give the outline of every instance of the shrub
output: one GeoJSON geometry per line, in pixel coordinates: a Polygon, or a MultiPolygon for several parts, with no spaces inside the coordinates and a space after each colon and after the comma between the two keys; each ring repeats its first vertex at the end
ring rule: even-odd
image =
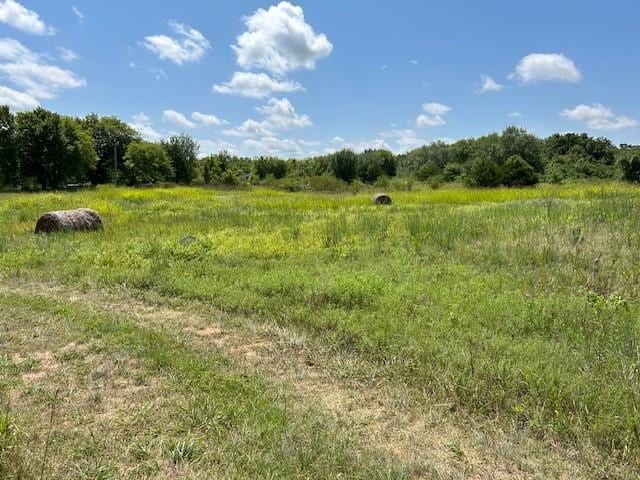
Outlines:
{"type": "Polygon", "coordinates": [[[356,178],[358,158],[354,152],[345,148],[344,150],[335,153],[331,156],[330,163],[330,168],[335,177],[348,183],[352,182],[356,178]]]}
{"type": "Polygon", "coordinates": [[[161,144],[144,142],[135,142],[129,145],[125,158],[125,167],[128,183],[131,185],[137,185],[155,183],[170,180],[173,176],[173,171],[169,157],[165,149],[161,144]]]}
{"type": "Polygon", "coordinates": [[[519,155],[514,155],[508,158],[503,168],[503,183],[508,186],[528,186],[537,184],[539,180],[534,168],[519,155]]]}
{"type": "Polygon", "coordinates": [[[440,175],[442,171],[438,167],[434,165],[429,163],[424,163],[426,164],[421,165],[416,173],[416,179],[420,181],[424,181],[428,180],[432,177],[440,175]]]}
{"type": "Polygon", "coordinates": [[[468,164],[465,173],[465,182],[468,186],[477,187],[495,187],[500,185],[502,181],[502,176],[500,168],[497,163],[490,158],[491,157],[481,156],[468,164]]]}
{"type": "Polygon", "coordinates": [[[458,163],[451,163],[446,165],[443,171],[443,180],[446,182],[453,182],[459,179],[463,175],[464,171],[463,166],[458,163]]]}
{"type": "Polygon", "coordinates": [[[623,174],[623,179],[627,181],[634,182],[640,182],[640,154],[636,153],[637,154],[624,156],[619,160],[619,164],[622,170],[623,174]]]}

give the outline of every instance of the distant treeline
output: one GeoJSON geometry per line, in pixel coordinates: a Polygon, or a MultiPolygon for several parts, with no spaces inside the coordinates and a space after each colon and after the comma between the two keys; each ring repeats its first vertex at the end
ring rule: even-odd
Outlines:
{"type": "Polygon", "coordinates": [[[4,189],[29,190],[66,188],[70,184],[103,184],[117,181],[130,185],[142,185],[169,182],[185,184],[198,183],[233,186],[265,184],[290,190],[338,190],[362,183],[384,186],[394,181],[399,187],[415,181],[426,182],[434,186],[449,182],[458,182],[474,187],[525,186],[543,182],[557,183],[569,180],[596,178],[640,182],[640,146],[616,145],[606,138],[594,138],[584,134],[556,134],[542,140],[518,127],[508,127],[501,133],[449,143],[436,142],[397,156],[388,150],[369,150],[358,154],[348,149],[303,160],[268,157],[246,158],[224,152],[199,158],[199,144],[188,135],[177,135],[158,143],[145,142],[137,131],[116,117],[100,117],[94,114],[81,118],[67,117],[41,108],[13,115],[7,106],[0,106],[0,184],[4,189]]]}

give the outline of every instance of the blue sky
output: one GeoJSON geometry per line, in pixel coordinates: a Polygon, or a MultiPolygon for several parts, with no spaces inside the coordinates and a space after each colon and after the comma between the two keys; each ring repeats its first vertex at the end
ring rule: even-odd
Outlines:
{"type": "Polygon", "coordinates": [[[183,1],[0,0],[0,101],[19,111],[39,105],[65,114],[82,115],[93,112],[120,116],[153,141],[183,131],[200,140],[203,155],[223,148],[246,155],[306,156],[343,148],[384,147],[399,152],[439,139],[453,140],[498,131],[513,123],[542,136],[557,132],[578,131],[611,138],[616,143],[640,143],[640,46],[637,33],[640,2],[579,0],[518,2],[504,0],[456,1],[399,0],[379,2],[348,0],[273,2],[247,0],[183,1]]]}

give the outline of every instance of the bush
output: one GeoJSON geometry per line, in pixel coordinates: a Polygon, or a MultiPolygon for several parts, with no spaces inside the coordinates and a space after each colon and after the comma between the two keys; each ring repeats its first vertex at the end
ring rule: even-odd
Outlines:
{"type": "Polygon", "coordinates": [[[161,182],[170,180],[173,176],[173,171],[170,159],[164,147],[160,144],[144,142],[135,142],[129,145],[125,158],[125,168],[127,179],[129,185],[138,185],[161,182]]]}
{"type": "Polygon", "coordinates": [[[624,180],[632,182],[640,183],[640,154],[635,153],[637,154],[624,156],[619,160],[619,164],[622,170],[624,180]]]}
{"type": "Polygon", "coordinates": [[[459,179],[464,174],[464,169],[462,165],[458,163],[451,163],[446,165],[443,171],[443,180],[446,182],[453,182],[459,179]]]}
{"type": "Polygon", "coordinates": [[[353,151],[346,149],[335,153],[331,156],[330,163],[330,169],[335,177],[348,183],[352,182],[356,177],[357,171],[358,157],[353,151]]]}
{"type": "Polygon", "coordinates": [[[432,177],[440,175],[442,173],[440,169],[436,166],[432,164],[426,163],[421,165],[415,175],[417,180],[422,181],[427,181],[432,177]]]}
{"type": "Polygon", "coordinates": [[[502,182],[502,176],[500,168],[497,163],[490,158],[484,156],[476,159],[469,164],[467,166],[465,173],[465,182],[468,186],[475,187],[498,187],[502,182]]]}
{"type": "Polygon", "coordinates": [[[508,186],[528,186],[537,184],[539,180],[534,168],[519,155],[514,155],[508,158],[503,168],[503,183],[508,186]]]}

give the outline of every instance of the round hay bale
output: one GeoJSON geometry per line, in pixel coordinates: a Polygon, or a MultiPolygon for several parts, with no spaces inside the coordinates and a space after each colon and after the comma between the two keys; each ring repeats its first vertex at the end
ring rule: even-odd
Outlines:
{"type": "Polygon", "coordinates": [[[102,219],[96,211],[85,208],[73,210],[48,212],[44,214],[38,219],[35,229],[35,234],[44,233],[50,233],[70,231],[89,231],[102,230],[103,226],[102,219]]]}
{"type": "Polygon", "coordinates": [[[390,196],[384,193],[379,193],[373,196],[373,202],[377,205],[390,205],[392,204],[392,200],[390,196]]]}

